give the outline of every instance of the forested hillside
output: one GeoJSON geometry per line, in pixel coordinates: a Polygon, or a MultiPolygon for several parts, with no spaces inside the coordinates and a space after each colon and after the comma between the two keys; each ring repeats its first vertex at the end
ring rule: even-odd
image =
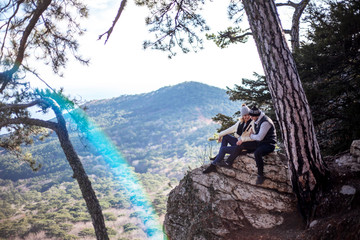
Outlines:
{"type": "MultiPolygon", "coordinates": [[[[209,153],[211,144],[217,149],[216,143],[209,143],[208,138],[213,136],[219,126],[210,120],[219,112],[231,115],[242,103],[229,101],[225,90],[194,82],[186,82],[175,86],[164,87],[154,92],[136,95],[127,95],[116,98],[92,101],[85,104],[87,115],[110,137],[129,164],[133,166],[148,193],[157,212],[161,215],[165,212],[166,195],[188,169],[201,165],[209,153]]],[[[77,185],[72,177],[72,171],[55,137],[51,136],[44,141],[35,140],[35,144],[26,150],[32,154],[37,163],[42,165],[39,171],[33,172],[28,165],[3,151],[0,158],[0,226],[0,238],[6,239],[12,236],[28,236],[37,233],[50,237],[69,239],[93,234],[89,216],[77,185]],[[73,223],[86,222],[82,227],[71,227],[73,223]]],[[[94,151],[84,135],[76,131],[75,125],[70,122],[71,138],[93,183],[108,222],[106,226],[112,226],[110,232],[115,236],[127,237],[131,239],[141,238],[143,233],[136,219],[136,214],[130,208],[129,202],[121,191],[121,183],[114,180],[112,171],[102,156],[94,151]],[[133,224],[127,226],[124,221],[133,224]]]]}

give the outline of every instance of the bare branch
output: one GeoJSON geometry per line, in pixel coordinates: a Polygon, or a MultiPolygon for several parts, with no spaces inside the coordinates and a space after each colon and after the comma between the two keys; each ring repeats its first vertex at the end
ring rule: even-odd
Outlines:
{"type": "Polygon", "coordinates": [[[7,104],[0,107],[0,111],[6,110],[8,109],[17,110],[24,109],[37,105],[44,105],[50,107],[53,111],[56,117],[58,122],[56,123],[48,121],[45,121],[37,119],[22,117],[11,119],[7,119],[1,122],[0,125],[0,129],[5,126],[15,124],[20,124],[31,125],[49,128],[57,132],[59,127],[60,126],[64,126],[66,125],[64,117],[63,117],[61,109],[59,105],[55,100],[50,98],[44,97],[45,98],[37,99],[29,103],[23,104],[7,104]]]}
{"type": "Polygon", "coordinates": [[[38,99],[34,101],[29,103],[23,104],[7,104],[0,107],[0,111],[6,110],[9,109],[17,110],[21,109],[25,109],[36,105],[41,103],[40,99],[38,99]]]}
{"type": "Polygon", "coordinates": [[[292,20],[292,28],[290,32],[291,37],[292,41],[292,51],[294,51],[300,47],[299,33],[299,29],[300,19],[302,14],[304,10],[308,4],[310,0],[302,0],[295,8],[295,9],[292,20]]]}
{"type": "Polygon", "coordinates": [[[41,81],[50,89],[55,92],[55,91],[45,80],[40,77],[40,75],[33,70],[30,69],[24,66],[25,69],[33,74],[41,81]]]}
{"type": "Polygon", "coordinates": [[[296,8],[296,7],[298,4],[291,1],[289,1],[285,3],[276,3],[276,6],[288,6],[296,8]]]}
{"type": "Polygon", "coordinates": [[[12,125],[18,125],[22,124],[25,125],[29,125],[47,128],[56,131],[58,131],[58,123],[32,118],[21,117],[19,118],[7,119],[7,120],[0,122],[0,129],[7,126],[12,125]]]}
{"type": "MultiPolygon", "coordinates": [[[[28,38],[34,28],[40,17],[50,4],[52,0],[42,0],[44,1],[39,1],[40,4],[38,5],[36,11],[35,9],[34,14],[31,19],[24,31],[21,39],[18,51],[13,67],[9,70],[0,74],[0,83],[2,83],[2,85],[0,89],[0,93],[2,93],[12,78],[12,76],[19,68],[22,63],[25,54],[25,50],[27,43],[28,38]]],[[[18,4],[17,8],[19,6],[23,0],[21,0],[18,4]]]]}
{"type": "Polygon", "coordinates": [[[31,19],[29,23],[25,29],[22,37],[18,51],[18,54],[16,58],[15,63],[11,71],[13,73],[17,71],[22,63],[24,57],[26,45],[27,45],[27,40],[39,19],[43,13],[51,3],[51,0],[42,0],[44,1],[39,1],[40,4],[38,5],[36,11],[35,9],[34,14],[31,19]]]}
{"type": "MultiPolygon", "coordinates": [[[[20,7],[20,6],[24,1],[25,0],[21,0],[17,2],[17,5],[12,16],[10,16],[8,20],[1,28],[5,25],[6,25],[6,28],[4,36],[3,41],[1,48],[0,59],[2,59],[4,50],[5,43],[6,43],[5,39],[7,38],[8,30],[12,19],[14,18],[18,11],[20,7]]],[[[1,12],[9,6],[11,1],[9,1],[9,3],[3,8],[2,8],[0,12],[1,12]]]]}
{"type": "Polygon", "coordinates": [[[226,38],[230,38],[228,39],[232,42],[235,42],[241,40],[245,37],[247,36],[251,36],[253,35],[252,32],[247,32],[241,35],[238,35],[234,37],[228,32],[225,33],[221,34],[220,33],[220,37],[226,38]]]}
{"type": "Polygon", "coordinates": [[[99,36],[98,40],[99,40],[106,34],[107,36],[104,44],[106,44],[114,28],[122,13],[126,5],[127,1],[128,0],[122,0],[122,1],[119,8],[116,16],[114,20],[112,25],[109,30],[99,36]]]}

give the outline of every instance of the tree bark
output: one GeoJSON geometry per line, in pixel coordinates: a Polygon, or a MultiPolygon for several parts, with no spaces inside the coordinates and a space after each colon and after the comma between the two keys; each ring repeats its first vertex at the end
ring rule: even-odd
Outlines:
{"type": "Polygon", "coordinates": [[[316,137],[310,108],[298,74],[295,62],[286,41],[274,1],[272,0],[243,0],[243,3],[262,63],[266,77],[267,83],[274,103],[276,115],[280,125],[286,153],[289,161],[289,165],[292,175],[291,177],[293,189],[297,196],[300,210],[304,218],[308,223],[312,219],[318,198],[321,194],[324,181],[327,174],[327,168],[322,158],[316,137]]]}
{"type": "Polygon", "coordinates": [[[61,113],[58,109],[53,108],[57,118],[58,122],[58,126],[55,132],[56,132],[62,148],[71,167],[74,173],[73,177],[77,180],[88,210],[91,216],[97,240],[109,240],[101,207],[95,193],[93,189],[90,181],[77,154],[69,138],[68,132],[66,127],[66,123],[61,113]]]}

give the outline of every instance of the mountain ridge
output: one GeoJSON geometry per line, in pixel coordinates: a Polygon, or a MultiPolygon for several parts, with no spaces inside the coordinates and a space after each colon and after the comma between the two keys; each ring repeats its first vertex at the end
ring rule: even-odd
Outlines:
{"type": "MultiPolygon", "coordinates": [[[[219,112],[230,115],[237,111],[240,105],[229,100],[225,90],[195,82],[186,82],[181,84],[162,88],[150,93],[120,96],[116,98],[86,102],[86,115],[104,132],[135,171],[151,202],[159,216],[164,217],[168,192],[188,170],[197,167],[207,161],[210,151],[208,138],[214,134],[218,125],[210,119],[219,112]]],[[[24,149],[32,154],[37,163],[43,164],[39,172],[32,172],[28,165],[18,160],[12,155],[0,153],[0,199],[3,203],[0,207],[0,237],[30,239],[88,239],[92,237],[91,220],[88,214],[77,183],[72,177],[73,173],[61,149],[56,136],[53,134],[42,142],[36,141],[36,145],[24,149]]],[[[69,122],[68,127],[71,140],[80,158],[96,192],[107,222],[108,230],[117,239],[144,239],[143,227],[136,219],[137,212],[132,209],[129,201],[123,192],[123,188],[103,156],[92,147],[91,143],[77,132],[75,122],[69,122]]],[[[66,120],[71,121],[69,115],[66,120]]]]}
{"type": "MultiPolygon", "coordinates": [[[[190,153],[208,144],[208,139],[216,132],[217,124],[210,119],[220,112],[230,115],[237,111],[239,104],[230,101],[225,90],[197,82],[191,81],[161,88],[153,92],[133,95],[124,95],[114,98],[89,101],[85,104],[87,114],[112,140],[131,164],[135,162],[135,169],[143,173],[155,165],[146,163],[163,156],[167,159],[175,158],[180,159],[193,154],[190,153]]],[[[49,169],[62,169],[63,167],[54,168],[54,164],[58,164],[60,158],[64,159],[64,155],[57,145],[57,138],[53,136],[43,143],[30,147],[27,151],[33,149],[38,152],[33,154],[36,160],[44,166],[38,173],[31,172],[30,168],[22,164],[19,176],[28,177],[37,176],[41,173],[45,173],[49,169]]],[[[87,152],[77,135],[70,126],[69,131],[72,137],[72,141],[80,156],[84,157],[93,154],[87,152]]],[[[4,176],[11,176],[11,165],[17,165],[16,159],[6,161],[0,161],[0,170],[4,176]]],[[[62,160],[61,166],[67,165],[66,160],[62,160]]]]}

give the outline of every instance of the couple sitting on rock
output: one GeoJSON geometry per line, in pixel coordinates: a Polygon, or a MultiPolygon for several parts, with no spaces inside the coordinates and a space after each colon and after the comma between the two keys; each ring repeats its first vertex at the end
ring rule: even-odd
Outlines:
{"type": "Polygon", "coordinates": [[[276,133],[274,124],[272,120],[256,107],[250,109],[243,103],[241,110],[241,118],[235,125],[219,133],[219,137],[218,141],[222,143],[218,155],[214,158],[210,158],[214,161],[202,173],[208,173],[216,171],[216,165],[227,167],[231,167],[236,157],[248,153],[254,153],[256,163],[258,171],[258,174],[256,184],[262,184],[265,180],[263,171],[264,165],[262,157],[274,151],[276,142],[276,133]],[[238,139],[229,134],[235,133],[236,132],[239,137],[238,139]],[[231,155],[222,163],[226,153],[231,155]]]}

